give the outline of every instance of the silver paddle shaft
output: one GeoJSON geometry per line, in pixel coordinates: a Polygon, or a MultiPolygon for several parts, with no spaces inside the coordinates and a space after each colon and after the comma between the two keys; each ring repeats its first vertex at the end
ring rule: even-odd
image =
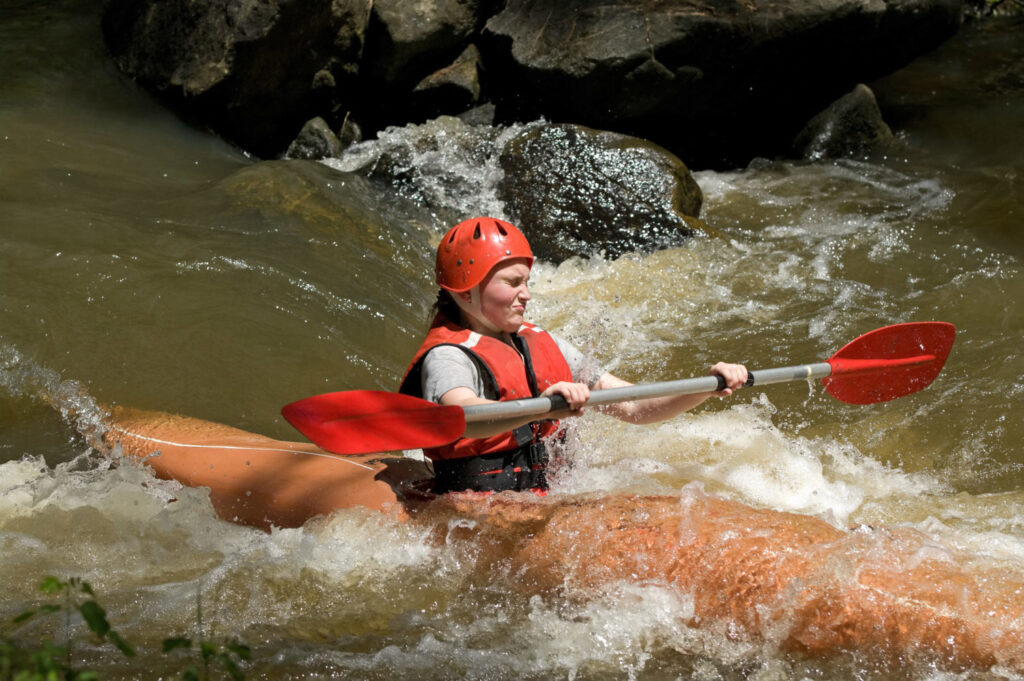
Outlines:
{"type": "MultiPolygon", "coordinates": [[[[724,389],[725,383],[721,376],[709,376],[591,391],[587,406],[598,406],[622,402],[650,399],[667,396],[713,392],[724,389]]],[[[559,394],[554,396],[530,398],[463,407],[466,423],[487,422],[566,411],[569,406],[559,394]]],[[[829,377],[833,371],[829,363],[823,362],[789,367],[768,369],[748,373],[747,386],[762,385],[829,377]]]]}

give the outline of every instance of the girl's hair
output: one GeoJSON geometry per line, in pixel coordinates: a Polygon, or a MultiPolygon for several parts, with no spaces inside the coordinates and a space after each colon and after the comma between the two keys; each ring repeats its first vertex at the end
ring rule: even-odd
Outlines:
{"type": "Polygon", "coordinates": [[[436,300],[431,310],[430,322],[439,312],[456,324],[460,322],[461,316],[461,311],[458,305],[449,291],[439,288],[436,300]]]}

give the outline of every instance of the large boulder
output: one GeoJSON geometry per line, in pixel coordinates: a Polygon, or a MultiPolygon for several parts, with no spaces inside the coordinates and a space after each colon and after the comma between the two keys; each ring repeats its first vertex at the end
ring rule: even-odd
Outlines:
{"type": "Polygon", "coordinates": [[[547,125],[523,133],[504,147],[499,160],[505,175],[498,189],[510,216],[525,229],[537,256],[554,261],[600,252],[609,257],[618,257],[624,253],[678,245],[695,232],[704,195],[683,162],[663,148],[639,138],[572,125],[547,125]]]}
{"type": "Polygon", "coordinates": [[[262,157],[283,153],[307,121],[320,117],[334,130],[349,119],[371,135],[388,126],[422,122],[439,114],[457,115],[470,108],[492,103],[497,122],[544,119],[617,131],[651,139],[698,167],[742,163],[753,156],[784,152],[805,121],[855,85],[897,69],[954,33],[961,22],[963,0],[488,0],[109,0],[104,17],[104,36],[119,67],[192,118],[262,157]]]}
{"type": "Polygon", "coordinates": [[[120,68],[179,108],[184,113],[259,156],[274,156],[285,150],[307,120],[320,115],[327,119],[338,118],[339,93],[356,87],[365,36],[370,17],[365,0],[111,0],[104,15],[103,30],[107,45],[120,68]]]}
{"type": "Polygon", "coordinates": [[[538,115],[637,134],[659,141],[692,164],[722,165],[784,150],[806,120],[855,84],[895,70],[954,34],[962,20],[962,0],[720,0],[713,2],[677,0],[508,0],[504,9],[486,23],[488,70],[502,80],[502,88],[493,94],[507,115],[529,118],[538,115]]]}
{"type": "Polygon", "coordinates": [[[422,64],[427,63],[436,64],[461,51],[472,34],[478,29],[480,0],[375,0],[370,4],[373,9],[374,31],[368,48],[365,68],[381,81],[414,84],[423,78],[422,64]]]}

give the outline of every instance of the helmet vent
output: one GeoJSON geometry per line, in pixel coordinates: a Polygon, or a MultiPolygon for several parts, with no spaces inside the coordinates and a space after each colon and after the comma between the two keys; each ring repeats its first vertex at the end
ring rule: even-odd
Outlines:
{"type": "Polygon", "coordinates": [[[481,236],[481,227],[479,222],[478,222],[475,227],[473,235],[473,239],[479,239],[481,236]]]}
{"type": "Polygon", "coordinates": [[[506,230],[503,225],[502,226],[500,222],[496,222],[496,225],[498,230],[502,236],[507,236],[508,234],[506,230]]]}

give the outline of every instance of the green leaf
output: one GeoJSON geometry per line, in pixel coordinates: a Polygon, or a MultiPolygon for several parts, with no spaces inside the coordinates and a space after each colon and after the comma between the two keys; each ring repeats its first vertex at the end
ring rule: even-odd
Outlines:
{"type": "Polygon", "coordinates": [[[183,681],[199,681],[199,677],[195,667],[194,666],[190,666],[183,671],[182,677],[183,681]]]}
{"type": "Polygon", "coordinates": [[[251,658],[251,650],[249,646],[237,641],[232,641],[226,645],[228,650],[236,655],[241,659],[247,661],[251,658]]]}
{"type": "Polygon", "coordinates": [[[65,583],[55,577],[47,576],[41,583],[39,588],[41,592],[50,595],[57,593],[66,587],[65,583]]]}
{"type": "Polygon", "coordinates": [[[231,657],[225,653],[221,653],[218,657],[221,663],[235,681],[244,681],[244,674],[231,657]]]}
{"type": "Polygon", "coordinates": [[[177,637],[173,638],[168,638],[163,640],[163,652],[168,652],[180,648],[189,648],[193,645],[190,639],[183,637],[177,637]]]}
{"type": "Polygon", "coordinates": [[[201,641],[200,646],[201,653],[203,658],[207,660],[216,654],[217,650],[217,647],[215,643],[208,641],[201,641]]]}
{"type": "Polygon", "coordinates": [[[99,637],[104,638],[111,629],[106,617],[105,610],[94,601],[87,601],[77,606],[77,609],[82,615],[90,629],[99,637]]]}
{"type": "Polygon", "coordinates": [[[57,658],[65,657],[68,653],[68,650],[66,646],[60,645],[48,640],[42,641],[41,648],[42,654],[57,658]]]}
{"type": "Polygon", "coordinates": [[[135,652],[131,646],[114,630],[110,630],[107,635],[107,638],[127,657],[135,657],[135,652]]]}
{"type": "Polygon", "coordinates": [[[31,610],[31,609],[23,612],[13,618],[13,623],[21,623],[26,621],[32,618],[37,614],[37,610],[31,610]]]}

